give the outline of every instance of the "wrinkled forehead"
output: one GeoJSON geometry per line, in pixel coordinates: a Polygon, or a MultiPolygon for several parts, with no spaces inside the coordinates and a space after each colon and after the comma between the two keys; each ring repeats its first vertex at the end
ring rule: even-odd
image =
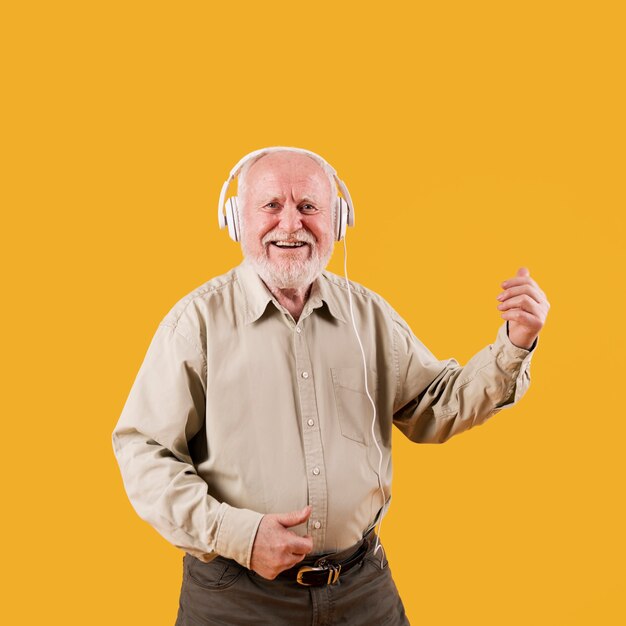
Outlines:
{"type": "Polygon", "coordinates": [[[331,192],[330,182],[327,175],[321,166],[312,158],[306,155],[286,152],[282,153],[274,153],[262,156],[259,160],[252,164],[246,175],[246,185],[248,193],[256,195],[260,193],[287,193],[296,192],[306,195],[318,196],[322,199],[327,200],[331,192]]]}

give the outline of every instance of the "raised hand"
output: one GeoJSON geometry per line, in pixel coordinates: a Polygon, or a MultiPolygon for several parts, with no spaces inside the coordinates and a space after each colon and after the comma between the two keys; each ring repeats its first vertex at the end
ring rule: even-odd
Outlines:
{"type": "Polygon", "coordinates": [[[308,536],[302,537],[293,532],[290,528],[305,522],[311,514],[311,506],[306,506],[303,510],[280,514],[265,514],[260,523],[253,546],[250,568],[264,578],[272,580],[281,572],[299,563],[312,550],[313,544],[312,539],[308,536]]]}
{"type": "Polygon", "coordinates": [[[501,285],[504,290],[497,298],[501,303],[496,307],[502,312],[501,317],[509,322],[508,327],[508,335],[511,342],[521,348],[530,349],[534,341],[545,322],[550,306],[545,294],[531,277],[528,268],[522,267],[517,272],[516,276],[504,281],[501,285]]]}

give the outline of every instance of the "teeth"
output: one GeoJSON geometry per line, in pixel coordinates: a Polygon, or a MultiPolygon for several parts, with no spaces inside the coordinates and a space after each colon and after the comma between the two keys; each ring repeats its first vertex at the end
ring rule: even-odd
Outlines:
{"type": "Polygon", "coordinates": [[[283,247],[299,247],[305,245],[304,242],[292,242],[276,241],[278,242],[273,242],[276,246],[283,247]]]}

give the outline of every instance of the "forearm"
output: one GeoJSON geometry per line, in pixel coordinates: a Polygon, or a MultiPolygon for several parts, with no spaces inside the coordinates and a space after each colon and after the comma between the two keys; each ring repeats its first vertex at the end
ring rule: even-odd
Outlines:
{"type": "Polygon", "coordinates": [[[524,395],[530,384],[529,364],[531,352],[512,344],[506,335],[506,326],[504,323],[498,331],[497,340],[480,351],[462,368],[454,359],[449,359],[430,385],[396,412],[394,418],[396,425],[413,441],[424,443],[441,443],[453,436],[482,423],[502,409],[513,405],[524,395]]]}
{"type": "Polygon", "coordinates": [[[118,429],[113,434],[113,445],[128,497],[140,517],[152,525],[164,538],[177,547],[203,560],[209,560],[213,552],[235,560],[249,568],[252,545],[262,514],[234,507],[213,498],[208,492],[208,485],[197,473],[193,465],[178,458],[169,450],[155,441],[136,431],[128,429],[118,429]]]}

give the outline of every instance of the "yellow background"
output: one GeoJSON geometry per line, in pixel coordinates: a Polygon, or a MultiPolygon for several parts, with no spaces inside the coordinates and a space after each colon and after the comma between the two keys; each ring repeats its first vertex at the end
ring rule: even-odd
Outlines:
{"type": "MultiPolygon", "coordinates": [[[[501,319],[495,305],[500,283],[526,264],[553,305],[531,368],[533,384],[519,406],[441,446],[414,445],[396,435],[394,502],[381,530],[394,575],[412,623],[433,626],[617,625],[626,623],[624,476],[624,167],[624,15],[618,2],[338,2],[21,2],[2,8],[2,241],[3,407],[2,622],[9,624],[174,624],[183,557],[136,515],[126,498],[109,439],[158,321],[180,297],[239,262],[240,250],[216,224],[219,188],[234,163],[246,152],[267,145],[297,145],[319,152],[335,166],[353,194],[357,225],[348,234],[350,276],[385,296],[437,357],[464,361],[494,338],[501,319]]],[[[341,250],[338,246],[330,269],[342,272],[341,250]]]]}

